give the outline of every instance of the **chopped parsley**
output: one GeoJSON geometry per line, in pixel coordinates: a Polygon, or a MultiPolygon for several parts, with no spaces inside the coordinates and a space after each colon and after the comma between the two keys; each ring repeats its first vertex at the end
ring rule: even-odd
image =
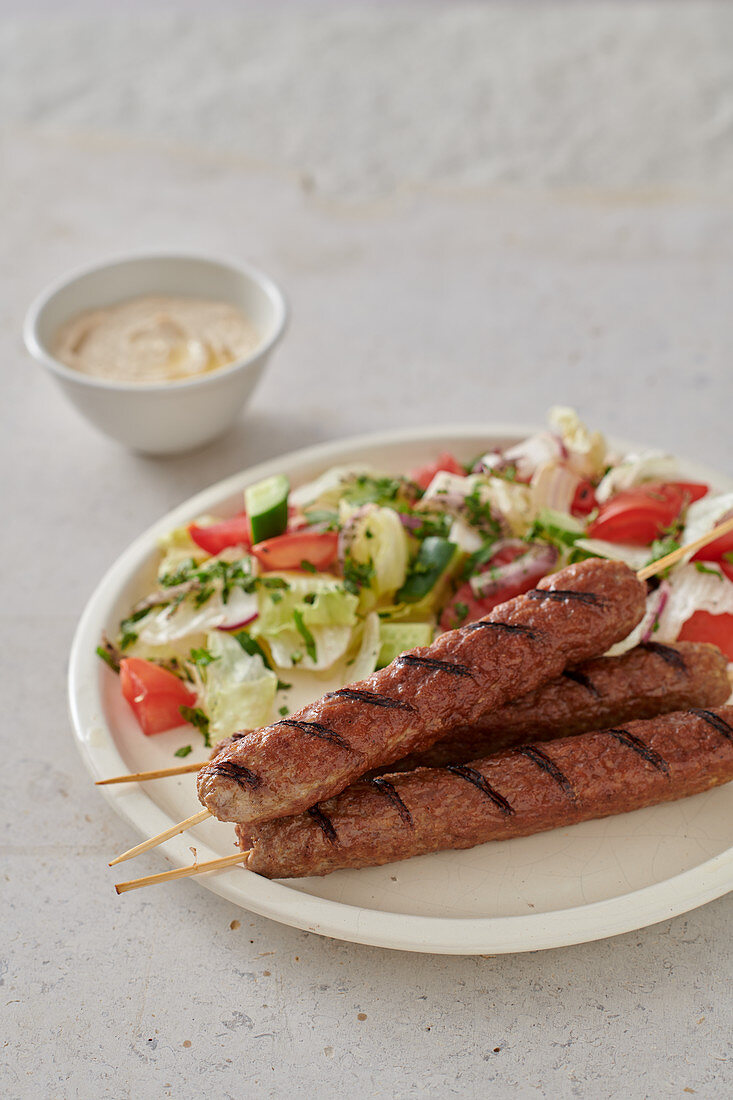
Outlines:
{"type": "Polygon", "coordinates": [[[472,526],[480,530],[491,534],[497,539],[501,534],[501,525],[494,515],[489,503],[482,501],[478,487],[464,498],[463,506],[467,522],[472,526]]]}
{"type": "Polygon", "coordinates": [[[292,684],[283,681],[278,678],[276,689],[278,691],[284,691],[288,690],[292,688],[292,684]]]}
{"type": "Polygon", "coordinates": [[[111,647],[107,648],[106,646],[101,645],[96,648],[96,654],[116,673],[120,673],[120,666],[111,647]]]}
{"type": "Polygon", "coordinates": [[[344,499],[353,505],[358,506],[368,503],[375,503],[379,505],[389,505],[395,502],[399,495],[404,483],[402,478],[374,477],[367,475],[358,475],[344,494],[344,499]]]}
{"type": "Polygon", "coordinates": [[[303,614],[297,607],[293,612],[293,617],[296,628],[303,639],[307,654],[313,662],[317,662],[317,653],[315,639],[305,623],[303,618],[303,614]]]}
{"type": "Polygon", "coordinates": [[[203,737],[205,747],[211,747],[209,731],[210,725],[209,718],[201,708],[196,707],[180,706],[179,711],[184,720],[192,725],[199,730],[203,737]]]}
{"type": "Polygon", "coordinates": [[[337,530],[339,527],[339,517],[338,512],[324,509],[307,510],[304,514],[309,525],[320,526],[325,530],[337,530]]]}
{"type": "Polygon", "coordinates": [[[420,540],[430,537],[447,538],[449,534],[452,523],[452,516],[444,512],[434,513],[424,512],[417,512],[413,514],[420,518],[421,522],[420,526],[410,530],[410,534],[420,540]]]}
{"type": "Polygon", "coordinates": [[[251,656],[257,655],[262,659],[266,668],[271,670],[272,666],[265,652],[257,641],[243,629],[233,635],[242,648],[251,656]]]}
{"type": "Polygon", "coordinates": [[[717,579],[722,580],[722,574],[717,570],[710,567],[701,561],[695,561],[693,563],[697,571],[702,574],[709,574],[715,576],[717,579]]]}
{"type": "Polygon", "coordinates": [[[180,758],[184,758],[188,756],[192,751],[192,747],[190,744],[182,747],[175,751],[174,756],[180,758]]]}
{"type": "Polygon", "coordinates": [[[302,560],[300,563],[300,568],[304,571],[310,573],[317,573],[318,571],[316,566],[311,562],[307,560],[302,560]]]}
{"type": "Polygon", "coordinates": [[[480,570],[480,567],[488,563],[495,554],[495,550],[496,540],[491,539],[483,543],[480,548],[469,556],[463,566],[462,576],[465,580],[480,570]]]}
{"type": "Polygon", "coordinates": [[[220,659],[211,654],[206,648],[203,647],[199,648],[192,648],[190,652],[189,659],[200,668],[205,667],[214,661],[220,659]]]}
{"type": "Polygon", "coordinates": [[[464,601],[456,601],[453,605],[453,609],[457,625],[460,625],[466,618],[469,612],[469,607],[464,601]]]}
{"type": "Polygon", "coordinates": [[[167,606],[163,603],[144,607],[134,612],[120,622],[120,649],[124,650],[136,642],[139,634],[133,629],[135,625],[157,606],[167,606]]]}
{"type": "Polygon", "coordinates": [[[375,569],[371,559],[364,563],[356,561],[351,554],[347,552],[343,563],[344,588],[353,595],[358,595],[363,587],[368,587],[375,574],[375,569]]]}
{"type": "Polygon", "coordinates": [[[289,713],[289,708],[284,705],[279,708],[278,713],[283,717],[287,716],[289,713]]]}
{"type": "Polygon", "coordinates": [[[644,565],[648,565],[662,558],[680,548],[680,543],[674,538],[669,535],[663,538],[655,540],[650,547],[650,558],[644,565]]]}

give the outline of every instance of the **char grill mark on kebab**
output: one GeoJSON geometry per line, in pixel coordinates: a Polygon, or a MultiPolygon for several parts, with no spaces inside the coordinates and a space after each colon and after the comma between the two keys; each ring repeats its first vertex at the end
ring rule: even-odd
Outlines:
{"type": "Polygon", "coordinates": [[[214,774],[223,778],[229,779],[236,783],[243,790],[254,790],[260,785],[261,781],[260,777],[252,771],[243,765],[242,765],[229,760],[221,762],[215,761],[209,766],[214,774]]]}
{"type": "Polygon", "coordinates": [[[457,676],[465,676],[473,678],[473,675],[468,667],[464,665],[432,658],[406,653],[397,657],[395,663],[399,665],[410,665],[416,667],[423,668],[429,671],[438,671],[457,676]]]}
{"type": "Polygon", "coordinates": [[[639,643],[646,650],[657,655],[668,664],[682,671],[686,670],[684,658],[678,650],[671,646],[656,642],[650,641],[639,643]]]}
{"type": "Polygon", "coordinates": [[[396,809],[403,823],[407,826],[412,827],[413,823],[412,817],[409,810],[403,801],[392,783],[383,777],[375,777],[366,781],[373,785],[376,789],[385,795],[396,809]]]}
{"type": "Polygon", "coordinates": [[[515,751],[534,762],[538,767],[552,778],[571,800],[575,800],[576,796],[572,785],[567,777],[544,751],[535,746],[527,745],[518,747],[515,751]]]}
{"type": "Polygon", "coordinates": [[[325,741],[329,741],[350,752],[351,747],[348,741],[338,733],[317,722],[311,721],[305,721],[287,718],[273,724],[276,727],[288,726],[296,728],[307,735],[313,736],[325,741]]]}
{"type": "Polygon", "coordinates": [[[538,638],[538,632],[527,627],[480,619],[468,624],[462,628],[466,631],[485,629],[489,629],[510,634],[517,634],[534,639],[538,638]]]}
{"type": "Polygon", "coordinates": [[[445,770],[468,781],[489,798],[498,808],[503,813],[508,815],[515,812],[506,798],[492,787],[478,770],[467,765],[454,765],[447,765],[445,770]]]}
{"type": "Polygon", "coordinates": [[[609,728],[606,732],[622,744],[626,745],[659,770],[667,774],[669,773],[669,766],[662,756],[650,747],[639,737],[624,729],[609,728]]]}
{"type": "Polygon", "coordinates": [[[572,590],[546,590],[534,589],[527,592],[527,597],[532,600],[539,601],[545,601],[549,600],[557,602],[574,601],[593,606],[604,607],[606,603],[599,594],[591,592],[579,592],[572,590]]]}
{"type": "Polygon", "coordinates": [[[688,712],[693,714],[705,721],[724,737],[733,742],[733,727],[722,717],[711,710],[694,708],[688,712]]]}
{"type": "Polygon", "coordinates": [[[486,713],[560,675],[566,667],[579,664],[624,638],[642,618],[647,588],[625,564],[591,558],[543,579],[538,589],[496,607],[486,619],[499,629],[461,629],[444,633],[430,645],[407,654],[349,689],[394,699],[412,708],[379,709],[359,699],[338,697],[323,698],[291,716],[287,724],[275,724],[228,745],[212,764],[231,760],[248,768],[262,779],[256,790],[245,791],[207,764],[198,774],[200,801],[221,820],[255,823],[300,812],[338,793],[371,768],[387,766],[410,752],[424,750],[456,726],[474,724],[486,713]],[[316,726],[342,738],[348,748],[331,738],[322,740],[309,735],[316,726]]]}
{"type": "Polygon", "coordinates": [[[306,811],[310,818],[317,823],[323,834],[330,843],[336,843],[338,837],[332,821],[326,813],[321,809],[321,807],[317,804],[306,811]]]}
{"type": "MultiPolygon", "coordinates": [[[[444,849],[466,849],[490,841],[523,836],[683,798],[733,780],[733,706],[713,710],[676,712],[649,720],[632,722],[624,730],[600,730],[552,742],[553,764],[573,788],[573,799],[546,769],[539,773],[528,746],[472,762],[470,768],[422,769],[386,777],[410,812],[411,828],[371,783],[361,781],[314,810],[328,816],[329,832],[311,812],[265,823],[257,829],[246,863],[249,869],[274,879],[325,874],[341,868],[376,866],[444,849]],[[473,781],[473,773],[501,795],[502,803],[487,796],[482,784],[473,781]]],[[[252,832],[240,824],[236,830],[241,846],[250,848],[252,832]]]]}
{"type": "Polygon", "coordinates": [[[372,692],[348,688],[342,688],[326,694],[323,699],[340,699],[364,703],[388,709],[398,709],[413,712],[415,708],[405,702],[372,692]]]}
{"type": "Polygon", "coordinates": [[[597,699],[601,699],[601,694],[597,688],[586,674],[578,670],[573,670],[567,669],[561,674],[566,678],[571,680],[583,687],[597,699]]]}

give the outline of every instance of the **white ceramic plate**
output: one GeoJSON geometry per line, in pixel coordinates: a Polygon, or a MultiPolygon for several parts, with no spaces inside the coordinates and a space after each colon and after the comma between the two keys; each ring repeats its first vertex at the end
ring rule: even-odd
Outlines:
{"type": "MultiPolygon", "coordinates": [[[[636,929],[685,912],[733,889],[733,784],[685,800],[538,835],[456,852],[444,852],[378,868],[334,873],[324,878],[272,882],[240,868],[199,877],[196,882],[251,911],[317,933],[366,944],[434,953],[481,954],[535,950],[589,941],[636,929]]],[[[116,677],[94,654],[102,630],[114,632],[123,613],[147,589],[154,573],[157,536],[203,513],[239,509],[243,487],[279,471],[288,475],[294,487],[334,464],[365,462],[393,472],[404,471],[449,449],[465,460],[495,445],[505,445],[537,430],[523,426],[489,425],[392,433],[309,448],[238,474],[208,489],[160,520],[124,552],[101,582],[84,611],[71,650],[69,685],[72,722],[83,758],[94,778],[171,765],[176,745],[199,739],[178,732],[145,738],[120,695],[116,677]]],[[[192,774],[175,779],[99,788],[117,812],[143,836],[153,835],[199,810],[192,774]]],[[[161,848],[173,866],[190,865],[194,845],[199,861],[233,853],[233,827],[211,820],[161,848]]],[[[723,489],[733,484],[708,470],[686,462],[687,474],[723,489]]],[[[141,873],[132,861],[116,869],[116,880],[141,873]]]]}

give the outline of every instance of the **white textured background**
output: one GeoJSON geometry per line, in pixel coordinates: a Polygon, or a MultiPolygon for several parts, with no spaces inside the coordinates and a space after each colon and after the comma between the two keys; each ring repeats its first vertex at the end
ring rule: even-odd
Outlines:
{"type": "MultiPolygon", "coordinates": [[[[71,742],[65,711],[65,656],[83,602],[119,550],[164,510],[233,469],[311,441],[387,426],[479,419],[540,421],[549,402],[570,401],[605,430],[674,448],[731,471],[733,203],[733,6],[722,3],[287,4],[186,3],[11,3],[0,1],[0,230],[4,594],[0,608],[4,710],[0,813],[4,821],[0,891],[0,1094],[19,1098],[234,1097],[665,1097],[730,1095],[731,963],[728,899],[638,934],[561,951],[498,959],[418,957],[324,941],[245,914],[187,882],[117,900],[105,862],[135,840],[91,787],[71,742]],[[156,461],[127,454],[86,426],[21,351],[19,330],[29,298],[66,268],[131,248],[168,245],[231,253],[254,260],[281,282],[292,304],[292,326],[245,418],[227,437],[196,455],[156,461]]],[[[162,866],[152,855],[139,873],[162,866]]]]}

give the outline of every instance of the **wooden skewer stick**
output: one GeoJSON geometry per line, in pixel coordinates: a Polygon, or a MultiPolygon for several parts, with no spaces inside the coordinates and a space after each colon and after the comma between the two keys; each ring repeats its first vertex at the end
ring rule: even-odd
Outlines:
{"type": "Polygon", "coordinates": [[[110,867],[132,858],[161,844],[167,840],[189,829],[212,816],[209,809],[205,809],[132,848],[114,859],[109,863],[110,867]]]}
{"type": "Polygon", "coordinates": [[[94,785],[104,785],[144,781],[196,772],[203,767],[204,763],[198,762],[150,771],[120,775],[96,781],[94,785]]]}
{"type": "Polygon", "coordinates": [[[133,890],[150,885],[166,882],[232,866],[247,859],[250,851],[243,851],[233,855],[193,864],[193,865],[147,876],[114,885],[117,895],[133,890]]]}
{"type": "Polygon", "coordinates": [[[733,531],[733,516],[727,520],[719,524],[710,531],[692,542],[685,545],[646,566],[637,573],[639,580],[646,580],[678,562],[689,554],[694,553],[716,539],[733,531]]]}

